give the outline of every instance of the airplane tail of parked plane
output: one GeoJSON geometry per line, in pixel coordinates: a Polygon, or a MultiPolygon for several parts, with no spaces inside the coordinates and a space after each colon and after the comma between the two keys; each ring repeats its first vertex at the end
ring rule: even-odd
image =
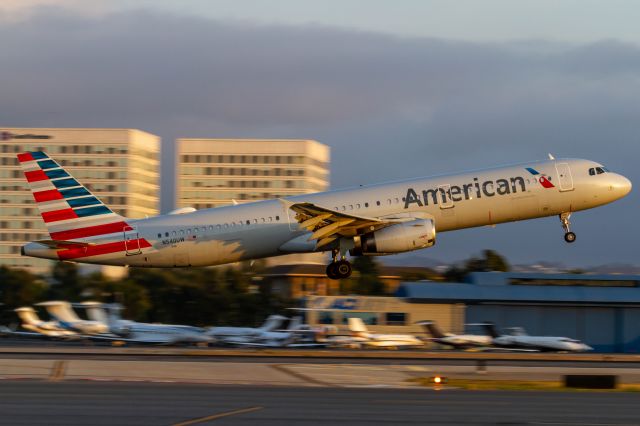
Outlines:
{"type": "Polygon", "coordinates": [[[359,337],[365,337],[369,335],[369,331],[361,318],[354,317],[350,317],[348,320],[348,324],[349,330],[354,336],[359,337]]]}
{"type": "Polygon", "coordinates": [[[422,321],[415,323],[417,324],[423,326],[427,332],[429,334],[434,338],[443,338],[447,336],[447,334],[443,332],[441,328],[433,321],[422,321]]]}
{"type": "Polygon", "coordinates": [[[496,326],[493,322],[487,321],[481,324],[484,329],[485,329],[487,333],[491,338],[495,338],[500,337],[500,333],[498,331],[496,326]]]}
{"type": "Polygon", "coordinates": [[[23,324],[34,325],[42,322],[33,308],[29,307],[21,307],[14,310],[16,312],[23,324]]]}
{"type": "Polygon", "coordinates": [[[80,319],[77,315],[72,309],[70,303],[63,301],[51,301],[47,302],[41,302],[36,305],[45,307],[47,311],[52,317],[61,322],[68,323],[74,323],[80,321],[80,319]]]}
{"type": "Polygon", "coordinates": [[[106,311],[105,313],[104,305],[100,302],[94,302],[88,301],[81,304],[85,309],[88,317],[91,320],[105,324],[109,324],[109,320],[106,311]]]}
{"type": "Polygon", "coordinates": [[[137,251],[151,246],[148,241],[138,238],[137,231],[127,235],[127,231],[135,231],[133,227],[127,223],[126,219],[115,213],[43,151],[24,152],[17,156],[31,191],[51,239],[33,242],[38,244],[30,246],[24,254],[63,260],[71,260],[108,254],[116,252],[133,250],[137,251]]]}
{"type": "Polygon", "coordinates": [[[259,328],[259,330],[269,332],[267,331],[272,331],[278,329],[279,329],[282,324],[287,318],[283,316],[279,315],[270,315],[265,321],[263,325],[259,328]]]}

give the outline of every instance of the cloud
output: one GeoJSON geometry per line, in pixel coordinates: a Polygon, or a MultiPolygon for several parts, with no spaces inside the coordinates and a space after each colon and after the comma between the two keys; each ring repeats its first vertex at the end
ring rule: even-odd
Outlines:
{"type": "MultiPolygon", "coordinates": [[[[142,10],[90,15],[73,13],[50,6],[45,11],[35,8],[28,19],[0,21],[0,82],[0,124],[10,126],[97,127],[137,127],[163,136],[166,158],[173,158],[171,141],[175,136],[212,137],[287,137],[314,138],[331,145],[333,154],[333,183],[338,186],[446,172],[540,158],[548,153],[598,159],[640,182],[635,161],[640,151],[636,135],[640,134],[640,54],[638,46],[610,40],[579,46],[549,42],[479,43],[399,37],[316,25],[299,26],[261,25],[244,21],[221,21],[142,10]]],[[[601,222],[613,216],[620,228],[635,229],[632,210],[636,195],[603,213],[593,215],[585,227],[589,243],[607,242],[609,247],[635,245],[639,233],[604,230],[601,222]]],[[[499,248],[511,249],[522,242],[510,240],[512,227],[495,232],[499,248]]],[[[588,245],[564,255],[577,262],[590,253],[588,245]]],[[[551,237],[537,240],[554,245],[561,237],[557,223],[551,237]]],[[[170,189],[170,171],[165,170],[163,185],[170,189]]],[[[173,192],[165,189],[165,210],[173,192]]],[[[484,240],[468,249],[486,247],[484,240]]],[[[482,231],[470,231],[474,240],[482,231]]],[[[546,258],[562,252],[551,250],[546,258]]],[[[632,257],[618,250],[616,256],[632,257]]]]}

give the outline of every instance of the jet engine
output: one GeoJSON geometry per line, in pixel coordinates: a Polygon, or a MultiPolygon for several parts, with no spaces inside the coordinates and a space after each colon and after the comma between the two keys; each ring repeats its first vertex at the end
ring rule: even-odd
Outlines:
{"type": "Polygon", "coordinates": [[[351,251],[351,255],[365,255],[388,254],[398,253],[416,250],[433,246],[435,243],[436,231],[433,219],[417,219],[412,221],[395,224],[379,230],[358,236],[354,237],[355,248],[351,251]]]}

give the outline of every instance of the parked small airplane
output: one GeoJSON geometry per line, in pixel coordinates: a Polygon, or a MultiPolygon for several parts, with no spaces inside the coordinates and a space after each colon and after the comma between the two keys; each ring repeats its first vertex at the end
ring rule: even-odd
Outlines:
{"type": "Polygon", "coordinates": [[[34,333],[23,333],[9,330],[6,334],[17,335],[32,337],[39,334],[47,337],[67,339],[70,338],[78,337],[77,333],[64,328],[56,321],[42,321],[38,316],[34,309],[30,307],[21,307],[14,310],[18,315],[22,323],[21,325],[23,329],[29,330],[34,333]]]}
{"type": "Polygon", "coordinates": [[[107,325],[110,333],[114,334],[117,338],[108,340],[117,340],[134,343],[162,344],[166,345],[183,344],[207,344],[213,342],[213,338],[205,334],[205,330],[198,327],[183,325],[160,324],[144,323],[121,319],[120,313],[122,310],[122,306],[118,304],[103,304],[99,302],[84,302],[79,304],[86,309],[88,317],[95,321],[107,325]]]}
{"type": "Polygon", "coordinates": [[[334,279],[349,277],[352,268],[345,255],[388,255],[431,247],[437,242],[435,233],[557,215],[562,225],[566,242],[574,242],[577,236],[570,229],[570,216],[575,212],[608,204],[627,195],[631,191],[632,183],[623,176],[609,171],[599,163],[588,160],[550,158],[546,160],[463,173],[415,179],[222,207],[197,211],[181,209],[171,214],[137,220],[127,219],[115,213],[43,151],[20,153],[18,157],[51,239],[29,242],[22,247],[21,254],[40,258],[97,264],[150,267],[182,267],[215,265],[288,254],[331,251],[333,261],[327,267],[327,277],[334,279]]]}
{"type": "Polygon", "coordinates": [[[530,349],[540,351],[577,352],[583,352],[593,350],[593,348],[578,340],[566,337],[544,336],[532,336],[527,334],[522,327],[512,327],[513,334],[500,334],[493,323],[485,323],[486,330],[492,337],[492,345],[503,348],[513,348],[530,349]]]}
{"type": "Polygon", "coordinates": [[[492,337],[488,335],[460,334],[446,333],[442,331],[435,321],[428,321],[420,321],[416,323],[424,327],[428,334],[432,336],[430,340],[436,343],[449,346],[458,349],[481,348],[491,347],[492,343],[492,337]]]}
{"type": "Polygon", "coordinates": [[[65,301],[49,301],[36,304],[36,306],[41,306],[45,307],[50,316],[56,321],[59,326],[67,330],[73,331],[85,335],[91,335],[104,334],[109,332],[109,328],[107,324],[97,321],[80,319],[75,312],[74,312],[70,303],[65,301]]]}
{"type": "Polygon", "coordinates": [[[315,332],[307,326],[302,323],[302,318],[298,316],[292,317],[286,330],[264,331],[259,334],[251,336],[245,336],[229,337],[225,343],[242,346],[265,347],[314,347],[325,346],[325,344],[315,341],[315,332]]]}
{"type": "Polygon", "coordinates": [[[370,347],[393,349],[404,348],[415,348],[424,346],[424,342],[415,336],[407,334],[378,334],[370,333],[361,318],[351,317],[348,320],[348,326],[351,336],[334,336],[326,338],[328,346],[340,346],[357,348],[370,347]]]}
{"type": "Polygon", "coordinates": [[[248,341],[252,338],[259,336],[266,332],[272,332],[280,328],[286,319],[288,318],[280,315],[271,315],[266,320],[262,326],[256,328],[244,327],[212,327],[207,330],[206,334],[215,338],[217,342],[222,343],[234,344],[245,339],[248,341]]]}

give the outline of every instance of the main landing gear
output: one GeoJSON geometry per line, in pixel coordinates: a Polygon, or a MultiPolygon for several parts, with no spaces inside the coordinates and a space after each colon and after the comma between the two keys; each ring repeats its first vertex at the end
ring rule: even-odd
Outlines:
{"type": "Polygon", "coordinates": [[[350,262],[346,260],[345,256],[341,256],[341,260],[338,260],[339,251],[335,249],[332,253],[333,257],[333,261],[327,266],[326,271],[327,276],[331,279],[342,279],[350,277],[352,272],[352,267],[350,262]]]}
{"type": "Polygon", "coordinates": [[[565,232],[564,238],[567,243],[573,243],[576,239],[576,234],[570,231],[570,221],[569,221],[571,214],[570,212],[566,212],[559,215],[560,220],[562,224],[562,226],[565,232]]]}

